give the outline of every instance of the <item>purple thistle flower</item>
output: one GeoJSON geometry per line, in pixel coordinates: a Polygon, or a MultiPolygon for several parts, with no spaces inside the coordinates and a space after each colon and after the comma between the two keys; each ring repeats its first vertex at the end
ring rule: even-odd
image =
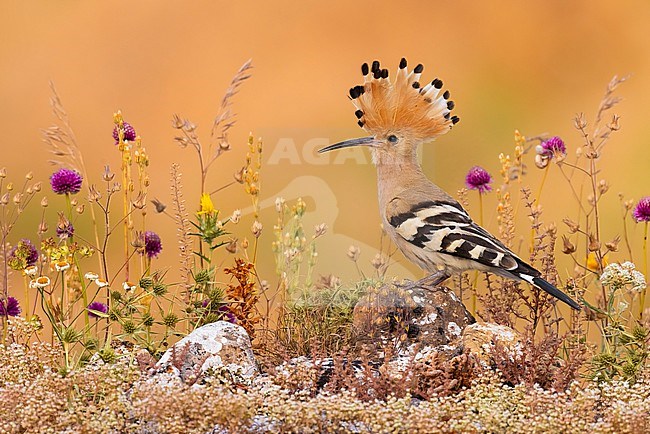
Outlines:
{"type": "Polygon", "coordinates": [[[8,257],[8,261],[11,268],[15,270],[22,270],[35,264],[38,260],[39,254],[36,248],[29,239],[21,239],[10,251],[8,257]]]}
{"type": "Polygon", "coordinates": [[[13,297],[8,297],[6,301],[0,299],[0,316],[17,316],[21,313],[21,309],[19,303],[17,299],[13,297]]]}
{"type": "Polygon", "coordinates": [[[237,319],[235,315],[229,310],[227,306],[220,306],[218,310],[222,315],[222,320],[235,324],[237,324],[237,319]]]}
{"type": "Polygon", "coordinates": [[[83,179],[79,173],[73,170],[63,168],[51,175],[50,179],[52,190],[57,194],[75,194],[80,191],[83,179]]]}
{"type": "Polygon", "coordinates": [[[566,148],[565,144],[561,138],[557,136],[555,136],[541,143],[536,149],[537,153],[541,155],[545,155],[550,157],[557,154],[566,155],[566,148]]]}
{"type": "Polygon", "coordinates": [[[634,209],[633,214],[634,219],[638,222],[650,222],[650,196],[647,196],[640,199],[638,203],[634,209]]]}
{"type": "MultiPolygon", "coordinates": [[[[123,128],[124,132],[123,139],[125,141],[134,141],[136,138],[136,132],[134,128],[127,122],[123,122],[123,128]]],[[[119,137],[118,128],[119,127],[115,126],[112,134],[115,141],[115,145],[119,145],[119,137]]]]}
{"type": "Polygon", "coordinates": [[[57,225],[56,229],[56,233],[59,238],[64,239],[71,238],[74,234],[74,227],[71,222],[67,221],[67,222],[68,223],[60,225],[62,224],[57,225]]]}
{"type": "Polygon", "coordinates": [[[99,302],[91,302],[87,307],[88,311],[89,309],[88,315],[91,317],[95,318],[99,318],[100,316],[93,312],[91,311],[96,311],[101,312],[105,314],[108,312],[108,307],[106,304],[99,302]]]}
{"type": "Polygon", "coordinates": [[[467,188],[472,189],[476,189],[482,194],[492,190],[490,185],[489,185],[492,181],[492,177],[486,170],[479,166],[475,166],[470,169],[466,176],[465,180],[467,188]]]}
{"type": "Polygon", "coordinates": [[[154,232],[150,231],[146,231],[144,234],[144,241],[145,245],[144,247],[144,251],[149,258],[157,257],[160,252],[161,252],[162,248],[162,244],[159,235],[154,232]]]}

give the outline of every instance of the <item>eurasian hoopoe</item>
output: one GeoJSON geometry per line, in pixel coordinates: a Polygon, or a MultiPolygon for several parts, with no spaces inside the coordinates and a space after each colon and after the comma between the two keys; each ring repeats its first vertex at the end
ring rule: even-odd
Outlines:
{"type": "Polygon", "coordinates": [[[580,305],[557,288],[542,278],[540,272],[520,259],[500,241],[474,222],[460,204],[444,191],[427,179],[417,161],[416,152],[418,145],[431,141],[450,130],[460,119],[450,114],[454,104],[448,91],[442,91],[443,82],[437,78],[423,87],[419,81],[424,65],[418,64],[409,74],[406,59],[402,59],[394,81],[390,81],[388,69],[381,69],[379,61],[361,65],[365,82],[350,89],[350,98],[356,108],[355,114],[359,125],[372,136],[349,140],[328,146],[318,152],[325,152],[352,146],[369,146],[377,169],[380,213],[385,230],[407,258],[431,274],[420,282],[426,281],[433,285],[440,284],[454,273],[469,270],[485,271],[516,280],[523,280],[547,292],[575,309],[581,309],[580,305]]]}

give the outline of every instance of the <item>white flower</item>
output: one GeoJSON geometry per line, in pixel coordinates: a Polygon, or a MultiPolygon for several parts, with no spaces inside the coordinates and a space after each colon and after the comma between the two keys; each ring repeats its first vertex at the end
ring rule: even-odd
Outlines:
{"type": "Polygon", "coordinates": [[[69,262],[65,261],[59,261],[55,263],[55,269],[58,271],[64,271],[69,269],[71,265],[70,264],[69,262]]]}
{"type": "Polygon", "coordinates": [[[644,275],[635,269],[635,265],[629,261],[622,264],[616,263],[609,264],[604,270],[600,278],[600,282],[605,286],[612,287],[613,290],[617,290],[629,285],[632,291],[639,292],[646,287],[646,281],[644,275]]]}
{"type": "Polygon", "coordinates": [[[277,212],[281,212],[283,208],[285,203],[285,199],[281,197],[277,197],[275,201],[276,210],[277,212]]]}
{"type": "Polygon", "coordinates": [[[263,227],[261,223],[260,222],[256,220],[253,224],[251,228],[251,231],[256,238],[259,238],[260,234],[261,235],[263,227]]]}
{"type": "Polygon", "coordinates": [[[24,269],[24,273],[27,275],[31,276],[36,275],[38,271],[38,268],[35,264],[24,269]]]}
{"type": "Polygon", "coordinates": [[[230,221],[234,223],[235,224],[239,222],[241,218],[242,212],[241,214],[241,210],[238,209],[234,211],[230,219],[230,221]]]}
{"type": "Polygon", "coordinates": [[[137,287],[137,285],[135,283],[127,281],[123,282],[123,289],[126,291],[131,291],[136,289],[137,287]]]}
{"type": "Polygon", "coordinates": [[[50,279],[46,276],[41,276],[37,278],[38,279],[32,281],[35,288],[43,288],[50,285],[50,279]]]}
{"type": "Polygon", "coordinates": [[[89,280],[95,280],[99,278],[99,275],[93,272],[89,272],[85,273],[84,277],[89,280]]]}
{"type": "Polygon", "coordinates": [[[109,284],[110,283],[105,280],[100,278],[96,278],[98,279],[95,279],[95,283],[101,288],[108,286],[109,284]]]}

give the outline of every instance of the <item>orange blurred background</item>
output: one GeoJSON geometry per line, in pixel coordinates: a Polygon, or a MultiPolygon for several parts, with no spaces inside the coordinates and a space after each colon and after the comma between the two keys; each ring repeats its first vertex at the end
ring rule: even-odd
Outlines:
{"type": "MultiPolygon", "coordinates": [[[[47,149],[41,141],[40,130],[52,124],[48,82],[53,80],[69,116],[96,184],[106,163],[119,173],[120,157],[111,137],[114,111],[121,110],[126,121],[135,127],[150,155],[151,195],[169,204],[169,167],[175,161],[181,165],[189,208],[198,206],[200,180],[195,152],[176,146],[171,121],[174,112],[195,122],[205,143],[224,91],[234,73],[248,58],[253,58],[253,75],[233,101],[238,120],[230,135],[233,148],[213,168],[208,182],[213,190],[231,181],[233,172],[243,165],[249,131],[265,140],[261,199],[263,203],[260,269],[263,278],[275,281],[271,247],[275,217],[273,202],[278,194],[290,201],[302,196],[308,202],[307,228],[324,221],[331,230],[319,244],[318,274],[334,273],[346,280],[357,278],[357,271],[345,255],[350,244],[360,245],[366,271],[380,241],[374,170],[367,154],[316,156],[315,149],[328,143],[361,135],[346,91],[361,80],[360,63],[377,59],[393,70],[402,56],[425,65],[424,78],[440,77],[452,94],[461,122],[452,132],[423,150],[424,169],[437,184],[453,193],[463,186],[465,172],[476,163],[483,166],[498,179],[498,153],[512,153],[514,128],[529,136],[546,133],[563,137],[571,153],[581,142],[573,123],[573,115],[584,110],[591,121],[606,85],[614,74],[632,76],[619,90],[625,100],[615,111],[622,116],[622,130],[615,135],[602,163],[603,175],[613,187],[603,206],[608,239],[621,232],[619,191],[634,199],[650,194],[647,172],[650,161],[650,125],[646,103],[650,100],[650,3],[644,0],[620,2],[602,1],[417,1],[357,3],[339,0],[327,2],[122,1],[102,2],[1,1],[0,84],[2,147],[0,165],[8,168],[10,181],[19,182],[30,169],[46,184],[52,170],[47,149]]],[[[548,181],[542,196],[545,222],[556,221],[564,234],[561,218],[575,211],[565,182],[557,172],[548,181]]],[[[161,234],[164,250],[156,265],[175,275],[177,263],[175,228],[166,217],[150,213],[149,228],[161,234]]],[[[238,184],[213,196],[213,201],[226,215],[251,203],[238,184]]],[[[40,211],[35,202],[10,238],[12,244],[22,237],[35,238],[40,211]]],[[[53,229],[62,200],[49,193],[48,221],[53,229]]],[[[496,232],[493,194],[486,201],[486,227],[496,232]]],[[[251,216],[243,218],[238,235],[250,237],[251,216]]],[[[542,177],[529,158],[529,183],[534,184],[542,177]]],[[[395,268],[395,274],[420,273],[405,263],[407,270],[395,268]]],[[[638,240],[642,229],[633,225],[633,237],[638,240]]]]}

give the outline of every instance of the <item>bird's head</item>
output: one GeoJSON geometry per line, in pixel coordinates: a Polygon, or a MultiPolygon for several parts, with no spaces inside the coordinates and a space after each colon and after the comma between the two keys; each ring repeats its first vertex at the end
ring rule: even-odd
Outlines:
{"type": "Polygon", "coordinates": [[[454,102],[450,100],[449,91],[442,91],[443,83],[438,77],[424,86],[419,82],[424,66],[419,63],[410,73],[407,69],[407,61],[403,57],[393,83],[390,79],[388,69],[381,69],[379,61],[374,61],[370,67],[366,62],[361,68],[365,83],[351,88],[349,96],[356,109],[355,113],[359,126],[368,132],[371,136],[348,140],[322,148],[319,153],[354,146],[367,146],[372,148],[375,161],[384,161],[402,157],[408,158],[413,157],[419,144],[431,141],[445,133],[460,120],[457,116],[451,116],[451,111],[454,107],[454,102]]]}

